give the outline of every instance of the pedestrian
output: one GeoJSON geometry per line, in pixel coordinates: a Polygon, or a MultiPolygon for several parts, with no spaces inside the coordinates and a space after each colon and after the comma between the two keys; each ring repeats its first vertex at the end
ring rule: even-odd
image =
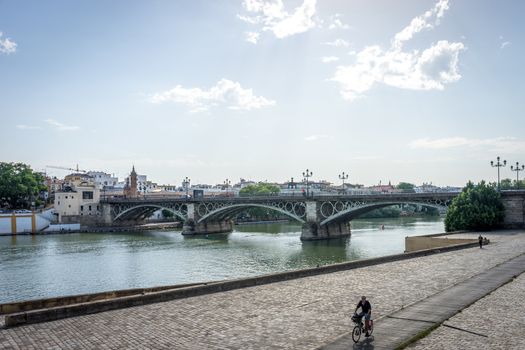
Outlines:
{"type": "Polygon", "coordinates": [[[479,245],[480,249],[482,249],[483,241],[483,236],[482,238],[481,233],[478,238],[479,245]]]}

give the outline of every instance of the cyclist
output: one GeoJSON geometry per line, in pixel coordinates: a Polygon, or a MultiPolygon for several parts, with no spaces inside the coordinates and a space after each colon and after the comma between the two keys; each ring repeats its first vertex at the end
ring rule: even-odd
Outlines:
{"type": "Polygon", "coordinates": [[[369,328],[369,324],[371,317],[371,312],[372,308],[370,303],[367,299],[366,301],[366,296],[362,296],[355,309],[355,311],[353,312],[357,314],[357,310],[361,307],[361,311],[358,315],[360,317],[364,317],[365,319],[365,337],[369,337],[370,336],[368,332],[369,328]]]}

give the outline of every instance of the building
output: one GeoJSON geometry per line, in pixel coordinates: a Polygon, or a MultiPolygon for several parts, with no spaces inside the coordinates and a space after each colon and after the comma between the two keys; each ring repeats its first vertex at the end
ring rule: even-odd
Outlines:
{"type": "Polygon", "coordinates": [[[66,186],[62,190],[55,193],[55,197],[54,204],[56,213],[58,216],[57,221],[60,223],[87,223],[96,220],[96,216],[100,216],[100,209],[99,205],[100,197],[100,191],[94,181],[89,182],[87,181],[77,183],[73,181],[70,185],[66,186]]]}
{"type": "Polygon", "coordinates": [[[136,182],[136,193],[130,192],[132,194],[131,196],[135,197],[142,194],[143,195],[147,193],[158,192],[157,184],[147,180],[147,175],[141,175],[137,174],[133,166],[132,173],[131,171],[130,176],[125,179],[124,186],[124,195],[129,196],[126,192],[126,188],[130,188],[127,190],[130,191],[132,186],[132,180],[136,182]]]}
{"type": "Polygon", "coordinates": [[[65,182],[65,180],[61,179],[56,178],[58,177],[49,177],[49,176],[45,178],[45,184],[47,187],[48,195],[50,196],[54,195],[55,192],[61,191],[65,182]]]}
{"type": "Polygon", "coordinates": [[[381,194],[388,193],[394,193],[399,192],[395,187],[391,185],[390,180],[388,184],[389,185],[382,185],[381,182],[377,185],[371,186],[367,188],[370,192],[375,193],[383,193],[381,194]]]}
{"type": "Polygon", "coordinates": [[[138,196],[137,185],[137,178],[138,176],[135,170],[134,165],[130,174],[130,175],[126,180],[126,184],[124,188],[124,195],[127,197],[136,197],[138,196]]]}
{"type": "Polygon", "coordinates": [[[417,193],[428,193],[441,192],[441,188],[431,184],[433,183],[424,183],[420,186],[418,186],[414,188],[414,191],[417,193]]]}
{"type": "Polygon", "coordinates": [[[104,187],[108,188],[109,187],[113,187],[117,186],[118,182],[118,178],[113,176],[110,174],[104,172],[98,171],[90,171],[86,173],[94,178],[94,180],[97,185],[97,186],[101,191],[104,187]]]}
{"type": "Polygon", "coordinates": [[[94,177],[85,173],[73,173],[66,176],[65,175],[64,182],[64,188],[69,187],[80,186],[78,185],[84,184],[95,185],[95,182],[94,177]]]}

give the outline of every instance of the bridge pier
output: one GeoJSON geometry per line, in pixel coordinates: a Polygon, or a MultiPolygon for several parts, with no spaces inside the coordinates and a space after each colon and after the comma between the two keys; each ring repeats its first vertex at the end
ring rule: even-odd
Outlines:
{"type": "Polygon", "coordinates": [[[347,237],[351,235],[351,226],[350,222],[339,222],[323,225],[313,222],[310,223],[307,223],[302,226],[301,240],[303,241],[324,240],[338,238],[347,237]]]}
{"type": "Polygon", "coordinates": [[[190,219],[183,223],[182,235],[188,235],[186,236],[197,235],[202,235],[222,233],[229,233],[233,231],[233,220],[215,221],[209,221],[198,223],[190,219]]]}

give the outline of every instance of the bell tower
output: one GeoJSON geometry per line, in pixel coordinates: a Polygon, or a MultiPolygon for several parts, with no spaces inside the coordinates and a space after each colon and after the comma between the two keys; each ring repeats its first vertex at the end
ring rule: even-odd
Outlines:
{"type": "Polygon", "coordinates": [[[132,170],[125,186],[124,190],[124,194],[128,197],[136,197],[138,196],[137,187],[137,174],[133,164],[132,170]]]}

